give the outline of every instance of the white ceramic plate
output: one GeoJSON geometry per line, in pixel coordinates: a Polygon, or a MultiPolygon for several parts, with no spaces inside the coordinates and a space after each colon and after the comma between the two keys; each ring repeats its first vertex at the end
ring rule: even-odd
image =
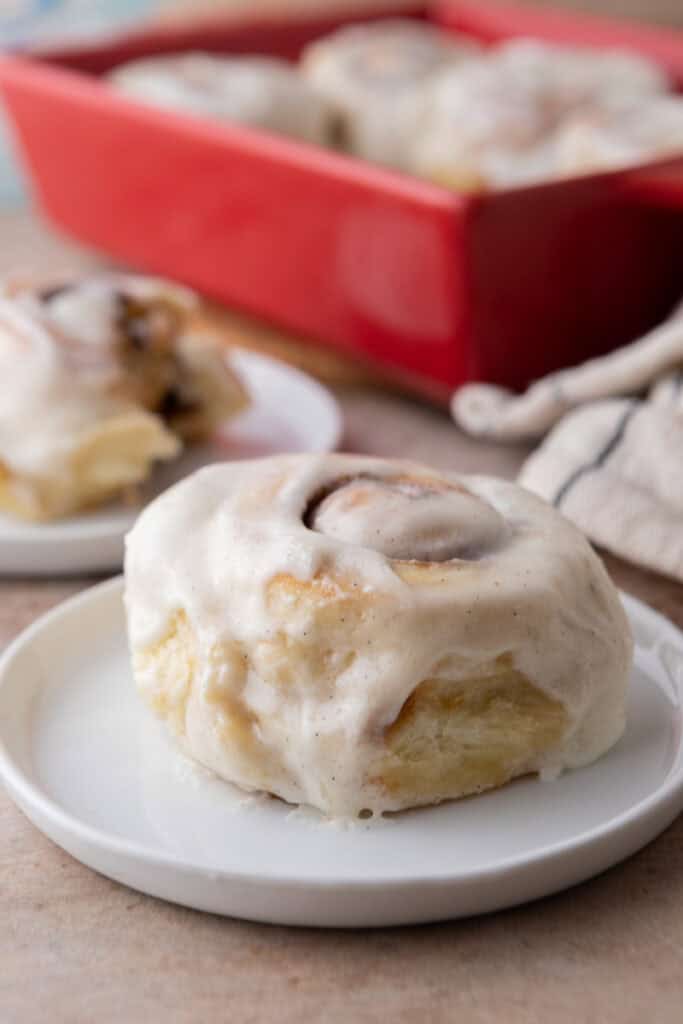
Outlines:
{"type": "Polygon", "coordinates": [[[526,778],[491,794],[343,828],[273,799],[248,797],[187,761],[167,740],[164,731],[138,699],[129,670],[121,602],[122,584],[119,578],[100,585],[63,604],[33,625],[8,649],[0,667],[0,775],[14,799],[38,828],[87,866],[146,893],[200,909],[274,923],[327,926],[372,926],[413,923],[490,911],[540,897],[590,877],[636,851],[666,827],[683,807],[683,743],[682,739],[683,635],[665,619],[629,597],[624,599],[638,642],[626,735],[603,760],[549,784],[526,778]]]}
{"type": "MultiPolygon", "coordinates": [[[[308,375],[277,360],[244,350],[232,352],[231,362],[244,380],[252,399],[250,408],[230,423],[214,443],[193,446],[178,459],[157,469],[142,494],[145,502],[194,470],[210,462],[254,457],[281,452],[330,451],[336,448],[341,437],[342,421],[339,407],[329,391],[308,375]]],[[[27,575],[79,574],[117,570],[122,563],[124,537],[134,522],[137,511],[116,503],[82,515],[46,524],[27,524],[0,516],[0,574],[27,575]]]]}

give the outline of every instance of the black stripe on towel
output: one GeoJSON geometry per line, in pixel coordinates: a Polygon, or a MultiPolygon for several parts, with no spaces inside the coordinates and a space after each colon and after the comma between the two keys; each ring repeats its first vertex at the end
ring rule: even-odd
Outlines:
{"type": "Polygon", "coordinates": [[[592,460],[577,468],[560,487],[552,502],[558,508],[577,481],[585,475],[601,468],[622,442],[628,425],[641,403],[634,401],[624,412],[617,422],[614,432],[598,453],[592,460]]]}

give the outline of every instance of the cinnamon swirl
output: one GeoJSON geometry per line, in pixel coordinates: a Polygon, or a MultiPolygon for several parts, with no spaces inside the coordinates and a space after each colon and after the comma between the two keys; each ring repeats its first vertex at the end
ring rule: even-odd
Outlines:
{"type": "Polygon", "coordinates": [[[127,539],[126,604],[135,680],[144,699],[161,716],[187,753],[217,774],[247,790],[259,790],[342,817],[397,810],[477,793],[529,772],[551,777],[601,756],[621,736],[632,647],[627,620],[603,566],[580,532],[549,506],[514,484],[483,477],[462,477],[406,462],[338,455],[281,457],[208,467],[164,494],[145,510],[127,539]]]}

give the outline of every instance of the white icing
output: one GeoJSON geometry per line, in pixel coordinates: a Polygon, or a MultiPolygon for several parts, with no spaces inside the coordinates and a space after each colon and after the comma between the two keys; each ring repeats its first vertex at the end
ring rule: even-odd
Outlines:
{"type": "MultiPolygon", "coordinates": [[[[120,332],[116,325],[116,301],[120,292],[142,301],[165,296],[178,308],[189,312],[195,300],[191,293],[154,279],[112,274],[103,274],[75,284],[45,303],[34,290],[6,286],[0,298],[0,377],[12,383],[0,393],[0,461],[16,473],[30,476],[59,475],[60,469],[82,442],[85,434],[104,420],[136,408],[134,404],[114,392],[125,373],[119,351],[120,332]]],[[[168,436],[169,456],[175,449],[173,438],[168,436]]]]}
{"type": "Polygon", "coordinates": [[[530,768],[548,774],[595,759],[617,739],[624,726],[624,700],[631,655],[630,632],[616,593],[601,563],[581,534],[552,508],[513,484],[493,479],[433,472],[415,464],[351,456],[285,456],[205,468],[170,490],[144,510],[126,541],[126,603],[131,646],[140,690],[150,694],[159,686],[153,670],[139,656],[167,634],[173,615],[183,609],[198,639],[199,652],[184,719],[186,749],[201,762],[246,789],[267,788],[288,800],[330,808],[335,815],[356,814],[362,807],[391,808],[366,781],[367,767],[377,753],[382,729],[394,720],[414,688],[425,678],[471,679],[505,653],[534,684],[566,708],[571,724],[560,749],[530,768]],[[351,585],[360,591],[363,613],[348,629],[337,617],[328,625],[329,637],[315,636],[316,647],[328,645],[333,685],[306,677],[305,664],[288,686],[275,685],[250,666],[243,689],[233,691],[229,669],[210,655],[218,645],[229,642],[254,655],[277,636],[305,646],[310,622],[294,603],[285,614],[268,601],[268,584],[281,573],[309,582],[318,574],[330,589],[351,585]],[[207,690],[224,685],[247,712],[259,716],[259,740],[283,759],[287,770],[263,784],[264,765],[222,742],[207,690]],[[388,552],[408,553],[411,529],[416,543],[411,557],[443,556],[453,543],[469,556],[433,564],[428,584],[402,581],[388,552]],[[370,500],[353,509],[353,489],[359,485],[370,492],[370,500]],[[397,475],[412,479],[403,492],[395,483],[397,475]],[[441,496],[432,492],[434,479],[446,488],[441,496]],[[415,486],[414,509],[410,509],[410,486],[415,486]]]}
{"type": "Polygon", "coordinates": [[[310,45],[302,57],[302,73],[336,108],[343,120],[346,146],[357,156],[406,170],[413,136],[421,117],[427,86],[440,69],[468,61],[478,50],[471,41],[444,33],[428,25],[405,19],[386,19],[373,24],[346,27],[310,45]]]}
{"type": "Polygon", "coordinates": [[[44,304],[39,304],[31,293],[19,294],[16,299],[64,339],[104,353],[115,348],[120,339],[120,328],[117,324],[119,296],[123,294],[126,298],[143,304],[165,299],[177,310],[187,315],[197,308],[198,301],[194,293],[177,285],[155,278],[113,273],[101,273],[74,282],[44,304]]]}
{"type": "Polygon", "coordinates": [[[631,98],[616,99],[597,108],[578,113],[562,125],[555,142],[558,174],[573,174],[632,165],[645,160],[659,158],[683,151],[683,100],[677,96],[652,96],[645,100],[635,100],[631,98]]]}
{"type": "Polygon", "coordinates": [[[97,391],[83,392],[73,374],[63,360],[51,337],[44,328],[7,301],[0,300],[0,373],[4,380],[12,380],[12,387],[3,388],[0,400],[0,460],[15,472],[31,475],[40,475],[68,456],[74,446],[74,439],[82,437],[83,431],[112,407],[97,391]]]}
{"type": "MultiPolygon", "coordinates": [[[[603,111],[618,103],[641,110],[644,119],[650,106],[662,99],[669,84],[663,72],[654,64],[633,54],[572,49],[522,39],[494,48],[486,55],[461,67],[445,69],[433,79],[412,147],[410,170],[429,177],[468,176],[494,186],[503,187],[556,178],[564,174],[591,169],[590,161],[582,165],[576,145],[573,165],[568,156],[570,145],[563,137],[568,125],[586,120],[593,126],[593,135],[602,135],[603,111]]],[[[634,161],[657,149],[652,131],[647,145],[642,130],[643,145],[630,154],[634,161]]],[[[682,106],[681,101],[668,96],[668,102],[682,106]]],[[[656,137],[661,145],[664,132],[660,130],[656,137]]]]}
{"type": "Polygon", "coordinates": [[[145,58],[120,66],[110,76],[111,83],[126,95],[156,106],[193,114],[243,123],[310,142],[326,143],[330,138],[332,117],[329,105],[285,61],[264,57],[228,57],[199,53],[145,58]]]}
{"type": "Polygon", "coordinates": [[[504,43],[492,52],[492,65],[506,89],[511,89],[518,95],[536,95],[545,108],[547,120],[553,122],[560,116],[595,103],[630,97],[643,98],[666,91],[671,84],[665,73],[653,62],[634,53],[615,50],[564,47],[526,39],[504,43]]]}
{"type": "Polygon", "coordinates": [[[286,62],[268,57],[229,57],[198,53],[145,58],[122,65],[109,75],[111,83],[124,94],[163,108],[247,124],[322,145],[339,145],[358,157],[454,186],[507,188],[604,168],[619,167],[680,150],[683,100],[670,94],[671,84],[664,71],[653,62],[627,51],[564,47],[527,39],[515,40],[483,49],[472,40],[410,19],[384,19],[373,23],[347,26],[308,45],[297,70],[286,62]]]}

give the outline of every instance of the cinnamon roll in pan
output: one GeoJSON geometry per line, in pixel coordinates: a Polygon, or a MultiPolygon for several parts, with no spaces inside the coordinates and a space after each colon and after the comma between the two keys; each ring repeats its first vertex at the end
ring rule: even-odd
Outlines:
{"type": "MultiPolygon", "coordinates": [[[[518,40],[495,47],[477,60],[456,68],[445,67],[433,79],[414,135],[409,168],[418,175],[448,186],[471,189],[522,185],[591,171],[599,166],[590,148],[600,151],[605,168],[652,157],[666,146],[664,131],[640,131],[639,145],[633,144],[625,161],[609,143],[609,132],[620,136],[630,129],[607,115],[614,105],[622,104],[634,111],[633,120],[649,121],[649,112],[667,103],[683,113],[683,103],[665,93],[670,84],[658,66],[634,54],[607,50],[597,55],[589,50],[550,45],[530,40],[518,40]],[[592,126],[592,145],[587,139],[582,146],[575,124],[592,126]]],[[[669,150],[677,149],[676,136],[668,141],[669,150]]]]}
{"type": "Polygon", "coordinates": [[[342,455],[281,457],[208,467],[165,493],[144,511],[127,539],[125,599],[134,674],[139,691],[189,755],[224,778],[250,791],[264,791],[340,818],[402,809],[477,793],[529,772],[549,778],[601,756],[623,733],[632,641],[619,598],[603,567],[583,536],[552,508],[519,487],[503,481],[438,472],[413,463],[342,455]]]}
{"type": "Polygon", "coordinates": [[[202,52],[143,58],[117,67],[109,76],[111,84],[119,91],[132,98],[160,107],[200,116],[241,123],[304,141],[325,145],[333,143],[336,121],[332,108],[326,99],[315,91],[286,61],[264,56],[227,57],[202,52]]]}
{"type": "Polygon", "coordinates": [[[44,520],[63,516],[116,497],[145,480],[156,461],[177,456],[184,442],[206,436],[246,404],[245,391],[217,348],[189,328],[198,303],[192,293],[157,279],[119,274],[101,274],[79,280],[45,284],[22,282],[7,283],[0,294],[0,370],[5,384],[0,395],[0,511],[26,520],[44,520]]]}
{"type": "Polygon", "coordinates": [[[683,152],[683,103],[678,95],[661,95],[639,100],[627,97],[615,100],[598,108],[589,109],[567,119],[558,132],[555,141],[557,176],[567,176],[635,165],[640,162],[662,158],[683,152]]]}
{"type": "Polygon", "coordinates": [[[372,24],[347,26],[309,45],[301,58],[301,70],[307,81],[332,104],[338,116],[341,147],[361,158],[405,170],[410,169],[413,138],[420,122],[429,84],[441,68],[459,65],[479,51],[476,45],[463,37],[454,37],[431,26],[407,19],[386,19],[372,24]]]}

